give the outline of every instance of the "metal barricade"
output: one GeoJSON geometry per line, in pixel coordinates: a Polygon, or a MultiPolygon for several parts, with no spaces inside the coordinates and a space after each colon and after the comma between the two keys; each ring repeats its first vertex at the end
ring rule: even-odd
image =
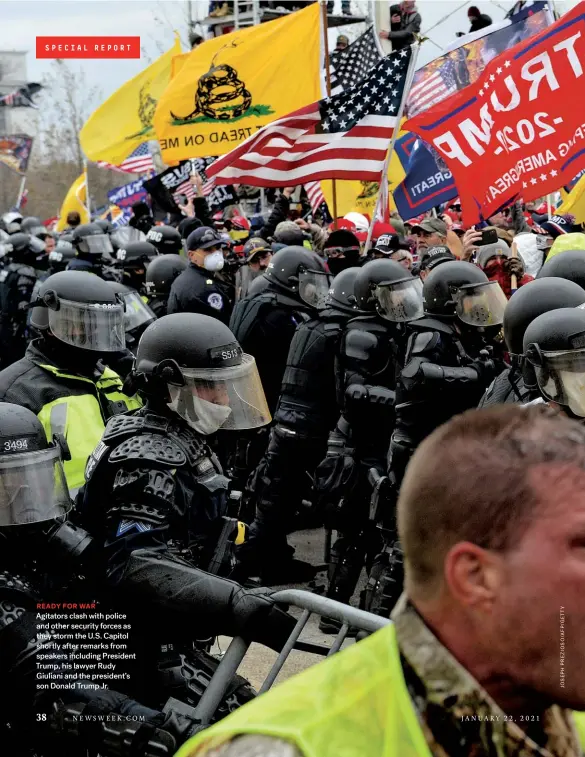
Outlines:
{"type": "MultiPolygon", "coordinates": [[[[328,656],[338,653],[351,628],[370,633],[375,632],[391,622],[381,617],[333,600],[301,590],[289,589],[273,593],[272,597],[277,603],[301,609],[302,613],[296,625],[260,688],[259,694],[266,692],[273,684],[293,649],[328,656]],[[331,647],[301,641],[300,636],[312,613],[336,620],[342,625],[331,647]]],[[[250,643],[240,637],[235,637],[229,645],[213,677],[195,709],[195,714],[202,727],[209,725],[214,714],[226,692],[227,688],[249,649],[250,643]]]]}

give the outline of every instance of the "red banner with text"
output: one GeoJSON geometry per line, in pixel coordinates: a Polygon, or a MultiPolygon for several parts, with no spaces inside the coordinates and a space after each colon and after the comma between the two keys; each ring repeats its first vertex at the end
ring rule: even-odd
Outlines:
{"type": "Polygon", "coordinates": [[[404,128],[420,136],[445,162],[454,177],[461,200],[464,223],[473,224],[487,218],[503,205],[521,195],[526,202],[555,191],[572,179],[585,165],[585,98],[580,95],[585,84],[583,64],[585,60],[585,1],[581,3],[552,26],[494,58],[477,81],[424,113],[408,121],[404,128]]]}

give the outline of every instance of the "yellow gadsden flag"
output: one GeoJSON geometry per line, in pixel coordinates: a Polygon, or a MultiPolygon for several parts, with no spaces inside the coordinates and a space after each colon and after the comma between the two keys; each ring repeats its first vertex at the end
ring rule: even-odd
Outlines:
{"type": "Polygon", "coordinates": [[[565,189],[561,189],[561,196],[563,200],[562,205],[554,212],[558,215],[570,214],[575,216],[576,223],[585,223],[585,174],[578,181],[568,194],[565,189]]]}
{"type": "Polygon", "coordinates": [[[89,118],[80,132],[80,142],[87,159],[96,162],[101,159],[117,166],[144,142],[155,138],[152,122],[158,100],[170,82],[172,58],[181,53],[180,40],[176,37],[174,46],[138,75],[124,84],[105,101],[89,118]]]}
{"type": "Polygon", "coordinates": [[[66,219],[69,212],[74,211],[79,212],[82,224],[90,222],[90,216],[86,205],[87,201],[87,189],[86,174],[84,172],[74,181],[68,191],[60,211],[60,216],[55,228],[57,232],[62,231],[67,227],[67,223],[66,219]]]}
{"type": "Polygon", "coordinates": [[[306,8],[279,19],[207,40],[190,53],[159,100],[154,118],[154,125],[161,149],[162,158],[165,163],[196,157],[224,155],[263,126],[321,98],[320,61],[320,3],[313,3],[306,8]]]}

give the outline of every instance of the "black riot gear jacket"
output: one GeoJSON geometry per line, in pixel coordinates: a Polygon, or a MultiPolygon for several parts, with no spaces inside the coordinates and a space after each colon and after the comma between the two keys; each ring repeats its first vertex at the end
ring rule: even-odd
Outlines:
{"type": "Polygon", "coordinates": [[[289,348],[295,331],[299,324],[309,319],[311,313],[315,312],[307,305],[296,299],[294,295],[275,287],[272,281],[266,276],[269,285],[259,294],[247,297],[237,303],[230,321],[230,328],[244,351],[255,358],[270,411],[273,414],[277,404],[287,360],[289,348]]]}

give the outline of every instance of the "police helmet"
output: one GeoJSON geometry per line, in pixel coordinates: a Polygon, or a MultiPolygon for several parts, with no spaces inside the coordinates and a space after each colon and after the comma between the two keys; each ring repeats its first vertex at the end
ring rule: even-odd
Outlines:
{"type": "Polygon", "coordinates": [[[46,234],[47,230],[38,217],[25,217],[21,222],[20,229],[21,231],[29,234],[35,236],[42,234],[46,234]]]}
{"type": "Polygon", "coordinates": [[[188,264],[186,260],[175,253],[156,256],[148,265],[146,270],[145,289],[149,296],[160,296],[164,297],[169,296],[172,284],[177,277],[186,269],[188,264]]]}
{"type": "Polygon", "coordinates": [[[119,265],[125,269],[145,269],[149,262],[157,256],[157,248],[152,244],[146,241],[130,242],[123,248],[118,249],[116,253],[116,259],[119,265]]]}
{"type": "Polygon", "coordinates": [[[394,322],[406,322],[422,317],[423,313],[422,298],[422,283],[418,277],[413,277],[405,268],[395,261],[388,259],[371,260],[359,269],[354,286],[354,292],[357,302],[357,307],[364,311],[375,312],[387,320],[394,322]]]}
{"type": "Polygon", "coordinates": [[[61,461],[62,448],[57,437],[49,444],[43,425],[32,411],[19,405],[2,402],[0,406],[0,528],[21,525],[27,525],[60,518],[72,508],[61,461]]]}
{"type": "Polygon", "coordinates": [[[103,233],[109,234],[115,230],[115,228],[112,222],[106,219],[99,219],[93,222],[97,225],[102,229],[103,233]]]}
{"type": "Polygon", "coordinates": [[[248,287],[246,295],[247,297],[254,296],[261,293],[266,290],[269,285],[269,281],[265,275],[261,274],[252,280],[248,287]]]}
{"type": "Polygon", "coordinates": [[[59,340],[71,346],[94,352],[116,352],[125,348],[124,305],[119,295],[113,291],[109,284],[94,274],[80,271],[62,271],[49,276],[41,286],[31,316],[31,325],[41,332],[50,334],[59,340]]]}
{"type": "Polygon", "coordinates": [[[159,254],[181,254],[183,247],[181,236],[178,230],[172,226],[164,225],[151,227],[146,236],[146,240],[157,248],[159,254]]]}
{"type": "Polygon", "coordinates": [[[585,308],[561,308],[542,314],[527,327],[523,342],[524,356],[534,369],[538,387],[545,398],[562,406],[572,414],[580,418],[585,418],[585,308]]]}
{"type": "Polygon", "coordinates": [[[444,263],[433,269],[425,279],[423,287],[423,299],[425,312],[432,315],[448,317],[458,317],[461,322],[474,327],[487,327],[501,324],[507,300],[498,282],[491,282],[483,271],[473,264],[462,261],[453,261],[444,263]]]}
{"type": "Polygon", "coordinates": [[[50,266],[53,272],[64,271],[71,260],[75,258],[76,255],[75,250],[71,242],[63,238],[65,235],[59,238],[53,251],[49,253],[48,258],[50,266]]]}
{"type": "Polygon", "coordinates": [[[90,223],[77,226],[72,233],[72,244],[80,255],[100,256],[104,254],[113,252],[113,247],[109,235],[103,231],[101,227],[95,223],[90,223]]]}
{"type": "Polygon", "coordinates": [[[14,262],[34,266],[37,260],[37,256],[43,253],[46,247],[45,243],[41,240],[26,233],[19,232],[9,236],[5,246],[5,254],[14,262]]]}
{"type": "Polygon", "coordinates": [[[567,250],[546,261],[538,273],[536,278],[540,279],[548,277],[556,277],[566,279],[572,281],[577,284],[585,290],[585,250],[567,250]]]}
{"type": "Polygon", "coordinates": [[[270,284],[293,295],[316,309],[323,309],[325,305],[330,283],[330,277],[325,268],[323,260],[315,253],[302,246],[288,246],[274,254],[264,275],[270,284]]]}
{"type": "Polygon", "coordinates": [[[156,320],[156,315],[144,301],[137,290],[126,285],[115,281],[107,281],[106,284],[117,294],[124,304],[124,320],[126,339],[126,343],[129,348],[133,348],[138,342],[139,337],[143,332],[152,322],[156,320]]]}
{"type": "Polygon", "coordinates": [[[510,300],[504,313],[503,326],[505,340],[509,353],[522,356],[524,335],[529,324],[544,313],[561,308],[577,307],[585,302],[585,291],[577,284],[571,281],[551,276],[543,279],[537,279],[528,283],[519,289],[510,300]]]}
{"type": "Polygon", "coordinates": [[[16,233],[20,231],[20,227],[23,217],[19,212],[12,211],[4,214],[2,218],[5,225],[7,233],[12,234],[16,233]]]}
{"type": "Polygon", "coordinates": [[[143,379],[146,393],[152,392],[158,399],[164,386],[167,391],[166,401],[169,408],[183,418],[194,430],[204,435],[212,434],[220,428],[224,430],[253,429],[268,424],[271,419],[254,358],[244,353],[229,328],[215,318],[194,313],[178,313],[162,317],[148,327],[141,337],[136,354],[135,377],[143,379]]]}
{"type": "Polygon", "coordinates": [[[327,298],[326,305],[339,311],[357,316],[363,312],[358,308],[357,299],[354,292],[354,288],[355,282],[360,271],[358,267],[350,267],[340,272],[333,280],[327,298]]]}

